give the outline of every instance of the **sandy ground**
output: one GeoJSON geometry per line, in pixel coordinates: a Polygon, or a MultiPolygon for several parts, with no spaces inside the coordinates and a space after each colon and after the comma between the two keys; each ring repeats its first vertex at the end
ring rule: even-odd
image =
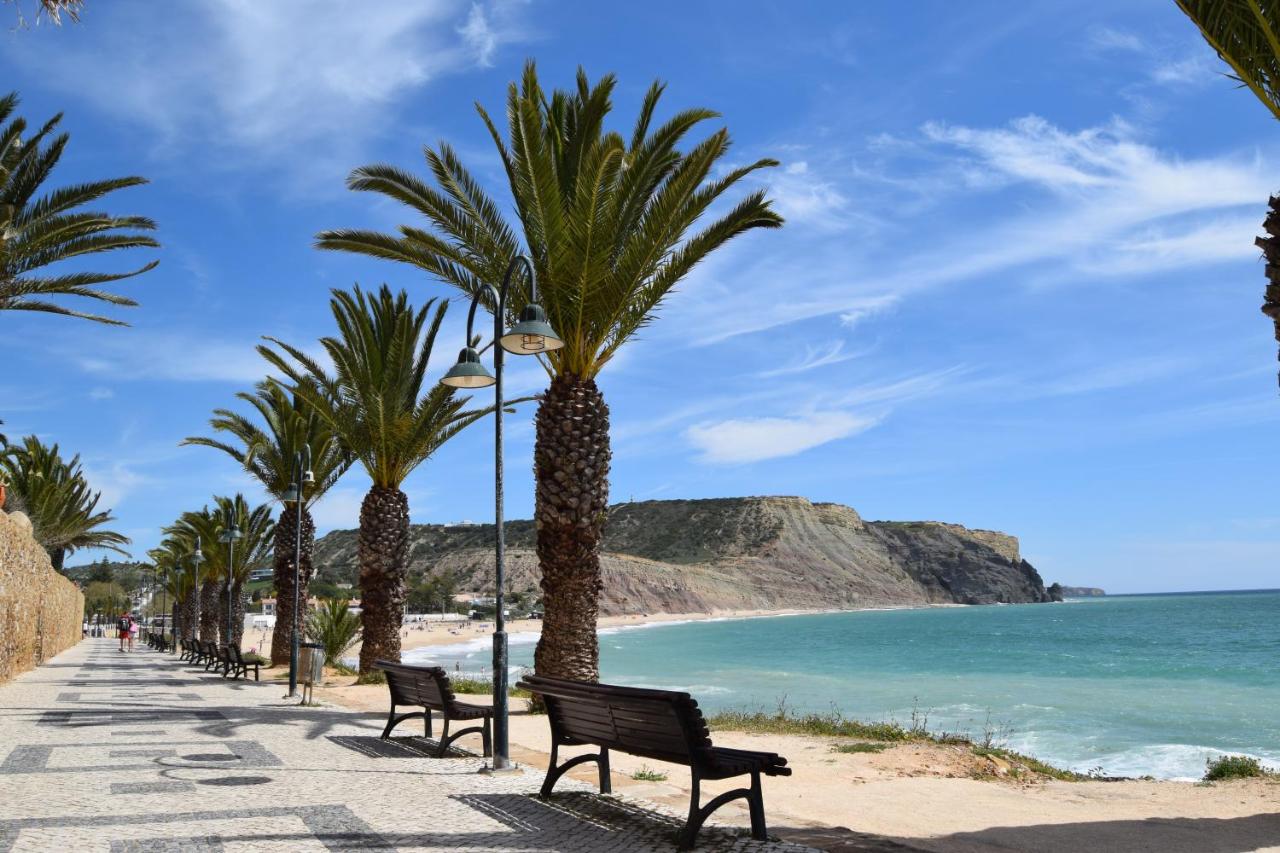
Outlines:
{"type": "MultiPolygon", "coordinates": [[[[451,645],[491,635],[494,627],[492,622],[464,621],[460,622],[431,622],[408,625],[402,632],[402,651],[433,645],[451,645]]],[[[791,615],[815,611],[791,610],[737,610],[702,613],[670,614],[663,613],[600,617],[598,624],[603,628],[675,621],[702,621],[714,619],[791,615]]],[[[271,643],[271,631],[258,630],[246,632],[243,645],[246,652],[252,650],[269,658],[271,643]]],[[[542,622],[535,620],[516,620],[505,623],[508,634],[527,633],[540,634],[542,622]]],[[[357,643],[348,653],[348,657],[358,657],[360,647],[357,643]]]]}
{"type": "MultiPolygon", "coordinates": [[[[1003,850],[1068,851],[1151,851],[1232,853],[1259,850],[1280,852],[1280,780],[1249,780],[1209,785],[1139,781],[1103,782],[1019,781],[999,775],[1000,769],[961,747],[932,744],[902,744],[878,753],[834,753],[836,738],[715,731],[717,745],[776,752],[788,757],[794,775],[764,780],[770,827],[785,835],[832,850],[864,849],[862,833],[894,839],[916,849],[954,853],[1003,850]]],[[[685,809],[688,802],[688,768],[622,755],[611,756],[615,790],[685,809]],[[668,774],[663,782],[638,782],[630,777],[643,768],[668,774]]],[[[512,700],[511,753],[517,762],[546,767],[550,733],[545,717],[525,713],[523,700],[512,700]]],[[[315,693],[318,700],[359,710],[385,713],[388,702],[386,686],[352,684],[353,678],[336,675],[315,693]]],[[[484,626],[469,624],[453,630],[409,631],[404,648],[461,642],[490,633],[484,626]]],[[[601,627],[648,622],[765,614],[752,612],[619,617],[601,620],[601,627]]],[[[738,785],[729,781],[703,784],[703,799],[738,785]]],[[[538,622],[509,623],[510,632],[539,630],[538,622]]],[[[593,780],[593,764],[573,771],[580,779],[593,780]]],[[[466,696],[463,701],[488,704],[490,697],[466,696]]],[[[414,723],[406,723],[396,734],[414,734],[414,723]]],[[[737,816],[745,826],[746,810],[737,809],[737,816]]]]}
{"type": "MultiPolygon", "coordinates": [[[[1006,778],[970,778],[976,772],[993,770],[963,747],[923,744],[898,745],[879,753],[840,754],[830,751],[839,739],[716,731],[713,738],[718,745],[777,752],[788,757],[794,776],[764,780],[770,827],[790,837],[826,845],[865,833],[898,840],[918,849],[947,852],[1008,850],[1065,851],[1280,851],[1280,782],[1255,780],[1203,785],[1174,782],[1100,782],[1018,781],[1006,778]]],[[[684,809],[688,802],[688,768],[614,753],[611,757],[614,790],[684,809]],[[630,776],[643,768],[668,774],[665,782],[639,782],[630,776]]],[[[515,761],[545,768],[549,749],[549,729],[544,716],[526,714],[523,700],[513,699],[510,736],[515,761]]],[[[388,701],[385,686],[352,684],[350,677],[338,677],[315,692],[318,699],[354,709],[385,713],[388,701]]],[[[733,781],[703,783],[703,800],[737,785],[733,781]]],[[[593,765],[573,771],[577,778],[594,781],[593,765]]],[[[406,723],[396,734],[415,734],[416,723],[406,723]]],[[[491,697],[465,696],[463,701],[487,704],[491,697]]],[[[476,750],[477,737],[459,743],[476,750]]],[[[737,809],[737,819],[747,822],[745,810],[737,809]]],[[[566,750],[565,755],[592,750],[566,750]]]]}

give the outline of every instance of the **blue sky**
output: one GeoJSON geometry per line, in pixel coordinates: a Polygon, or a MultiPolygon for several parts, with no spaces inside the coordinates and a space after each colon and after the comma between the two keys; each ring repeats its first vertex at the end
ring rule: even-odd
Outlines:
{"type": "MultiPolygon", "coordinates": [[[[548,2],[380,4],[211,2],[175,4],[90,0],[81,24],[5,32],[0,60],[31,121],[64,110],[72,141],[52,184],[138,173],[153,183],[111,197],[110,210],[150,215],[160,222],[160,268],[126,286],[141,303],[122,330],[15,312],[0,317],[0,403],[10,436],[34,432],[78,453],[141,555],[179,511],[252,484],[216,451],[176,446],[265,372],[252,346],[265,333],[307,346],[330,329],[327,288],[387,282],[421,299],[453,294],[409,268],[312,250],[313,234],[328,227],[394,228],[408,211],[343,188],[350,168],[381,160],[422,172],[421,145],[444,138],[504,202],[501,172],[472,102],[501,114],[506,85],[533,56],[547,85],[570,85],[575,67],[619,76],[615,126],[629,130],[641,93],[655,77],[668,81],[665,111],[697,105],[718,109],[735,140],[735,162],[773,155],[784,165],[761,176],[789,223],[780,231],[751,233],[695,271],[650,327],[601,376],[614,428],[613,500],[789,493],[852,505],[869,519],[939,519],[1014,533],[1046,579],[1126,591],[1275,587],[1280,555],[1275,344],[1260,305],[1264,269],[1251,242],[1280,179],[1280,129],[1256,101],[1222,76],[1215,57],[1171,2],[898,4],[649,3],[602,6],[548,2]]],[[[487,424],[457,438],[407,482],[415,522],[491,519],[492,433],[487,424]]],[[[508,518],[531,514],[531,409],[510,418],[507,458],[508,518]]],[[[321,530],[354,525],[367,478],[355,469],[317,510],[321,530]]],[[[457,304],[440,355],[444,371],[465,313],[457,304]]],[[[533,364],[512,369],[518,391],[541,387],[533,364]]]]}

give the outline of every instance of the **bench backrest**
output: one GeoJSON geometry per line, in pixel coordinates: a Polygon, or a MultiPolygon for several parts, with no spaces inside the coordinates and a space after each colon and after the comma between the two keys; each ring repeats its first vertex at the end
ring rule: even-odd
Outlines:
{"type": "Polygon", "coordinates": [[[582,682],[529,675],[517,685],[543,696],[554,736],[562,742],[590,743],[644,757],[688,765],[702,764],[711,749],[710,733],[696,701],[688,693],[582,682]]]}
{"type": "Polygon", "coordinates": [[[454,704],[456,698],[451,688],[447,673],[440,667],[413,666],[384,660],[376,660],[374,666],[385,673],[393,703],[399,705],[421,706],[446,711],[454,704]]]}

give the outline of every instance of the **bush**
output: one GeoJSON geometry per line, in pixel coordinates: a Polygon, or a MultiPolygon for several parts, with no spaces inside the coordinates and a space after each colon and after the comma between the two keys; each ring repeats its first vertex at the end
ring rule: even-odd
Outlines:
{"type": "Polygon", "coordinates": [[[646,781],[659,782],[667,780],[668,774],[664,772],[650,768],[646,764],[630,775],[632,779],[638,781],[646,781]]]}
{"type": "Polygon", "coordinates": [[[310,642],[319,643],[324,647],[325,664],[332,667],[340,663],[341,656],[360,640],[361,618],[348,610],[348,600],[339,598],[323,600],[318,607],[306,616],[306,634],[310,642]]]}
{"type": "Polygon", "coordinates": [[[1249,756],[1239,755],[1224,755],[1217,758],[1207,760],[1204,781],[1217,781],[1230,779],[1263,777],[1270,775],[1257,759],[1249,756]]]}
{"type": "Polygon", "coordinates": [[[834,752],[847,754],[856,753],[879,753],[889,748],[891,744],[887,743],[856,742],[854,743],[833,745],[830,750],[834,752]]]}

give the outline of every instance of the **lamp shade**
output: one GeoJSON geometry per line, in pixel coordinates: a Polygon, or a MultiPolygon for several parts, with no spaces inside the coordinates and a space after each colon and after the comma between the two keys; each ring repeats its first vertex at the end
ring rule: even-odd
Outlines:
{"type": "Polygon", "coordinates": [[[457,388],[479,388],[493,385],[496,381],[480,361],[479,355],[473,347],[466,347],[460,351],[457,362],[440,381],[444,385],[457,388]]]}
{"type": "Polygon", "coordinates": [[[283,503],[296,503],[299,499],[299,491],[295,483],[291,483],[287,489],[283,493],[280,498],[283,503]]]}
{"type": "Polygon", "coordinates": [[[533,354],[555,350],[563,347],[564,343],[549,324],[544,310],[538,304],[529,304],[522,310],[519,321],[499,340],[505,350],[514,354],[533,354]]]}

